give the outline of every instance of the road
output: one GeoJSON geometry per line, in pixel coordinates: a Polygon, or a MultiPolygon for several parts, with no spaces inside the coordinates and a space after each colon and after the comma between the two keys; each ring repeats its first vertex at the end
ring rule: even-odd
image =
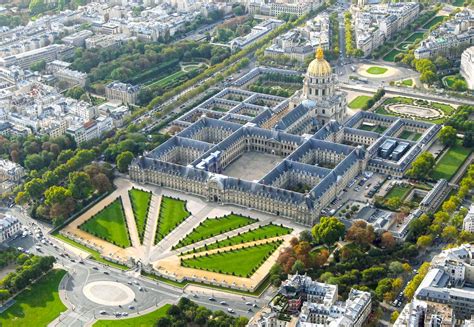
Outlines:
{"type": "Polygon", "coordinates": [[[56,257],[58,266],[68,271],[68,273],[60,284],[60,294],[63,301],[68,306],[68,310],[52,323],[51,326],[87,326],[97,318],[112,319],[115,312],[127,312],[129,317],[149,312],[166,303],[176,303],[180,297],[185,296],[191,299],[195,302],[212,310],[225,310],[232,307],[236,315],[251,317],[258,308],[267,303],[272,296],[272,292],[268,291],[258,298],[222,292],[196,286],[188,286],[183,289],[149,279],[140,275],[138,268],[134,270],[124,271],[104,265],[93,260],[79,257],[60,241],[47,234],[50,229],[49,225],[35,221],[29,217],[19,208],[15,207],[11,209],[3,209],[18,218],[29,230],[34,231],[39,228],[48,244],[41,243],[34,235],[18,238],[10,242],[9,246],[22,248],[38,255],[50,255],[56,257]],[[84,294],[83,289],[87,284],[99,281],[117,282],[131,289],[136,297],[133,301],[121,307],[104,305],[94,302],[84,294]],[[246,302],[252,303],[250,307],[246,302]],[[102,310],[107,313],[100,314],[102,310]],[[224,300],[226,304],[220,304],[224,300]],[[132,310],[129,305],[133,306],[132,310]]]}

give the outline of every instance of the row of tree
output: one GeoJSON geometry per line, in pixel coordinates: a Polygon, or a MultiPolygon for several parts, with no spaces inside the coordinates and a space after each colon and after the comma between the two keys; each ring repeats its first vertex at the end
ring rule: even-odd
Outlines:
{"type": "Polygon", "coordinates": [[[3,301],[15,293],[23,289],[29,285],[35,280],[50,270],[51,270],[55,261],[55,258],[51,256],[39,256],[20,254],[17,258],[16,263],[20,265],[15,271],[7,274],[0,282],[0,299],[3,301]]]}

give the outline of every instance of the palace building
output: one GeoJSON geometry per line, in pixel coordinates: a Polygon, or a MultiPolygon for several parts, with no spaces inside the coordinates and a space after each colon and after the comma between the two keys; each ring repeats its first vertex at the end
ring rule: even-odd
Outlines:
{"type": "MultiPolygon", "coordinates": [[[[328,62],[324,58],[322,49],[318,49],[316,57],[310,64],[304,78],[304,88],[289,99],[235,88],[226,88],[175,121],[172,126],[180,130],[177,134],[153,150],[135,159],[129,167],[129,175],[134,181],[153,184],[200,196],[211,202],[241,206],[288,218],[303,225],[311,225],[316,222],[322,209],[337,197],[356,176],[366,170],[398,176],[402,176],[410,163],[432,140],[440,127],[436,125],[364,112],[360,112],[347,120],[346,94],[339,89],[337,81],[328,62]],[[421,133],[419,141],[408,141],[397,138],[405,130],[421,133]],[[388,139],[395,144],[395,148],[388,149],[381,158],[379,149],[388,139]]],[[[292,74],[296,72],[257,67],[233,84],[241,85],[263,72],[274,72],[292,74]]]]}

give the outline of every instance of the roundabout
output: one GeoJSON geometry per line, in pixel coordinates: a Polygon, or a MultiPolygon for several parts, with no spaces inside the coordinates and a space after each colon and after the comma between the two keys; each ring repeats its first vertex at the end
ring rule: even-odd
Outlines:
{"type": "Polygon", "coordinates": [[[109,281],[96,281],[88,284],[83,288],[83,294],[91,301],[101,305],[110,306],[114,306],[125,305],[131,302],[135,299],[135,294],[131,288],[123,284],[117,282],[109,281]]]}

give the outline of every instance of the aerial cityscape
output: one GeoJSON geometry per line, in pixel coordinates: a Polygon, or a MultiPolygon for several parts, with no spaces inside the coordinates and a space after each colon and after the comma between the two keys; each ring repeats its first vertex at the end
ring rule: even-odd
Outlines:
{"type": "Polygon", "coordinates": [[[0,326],[75,326],[356,327],[473,327],[474,323],[474,1],[466,0],[429,1],[335,0],[206,0],[12,0],[0,2],[0,326]]]}

